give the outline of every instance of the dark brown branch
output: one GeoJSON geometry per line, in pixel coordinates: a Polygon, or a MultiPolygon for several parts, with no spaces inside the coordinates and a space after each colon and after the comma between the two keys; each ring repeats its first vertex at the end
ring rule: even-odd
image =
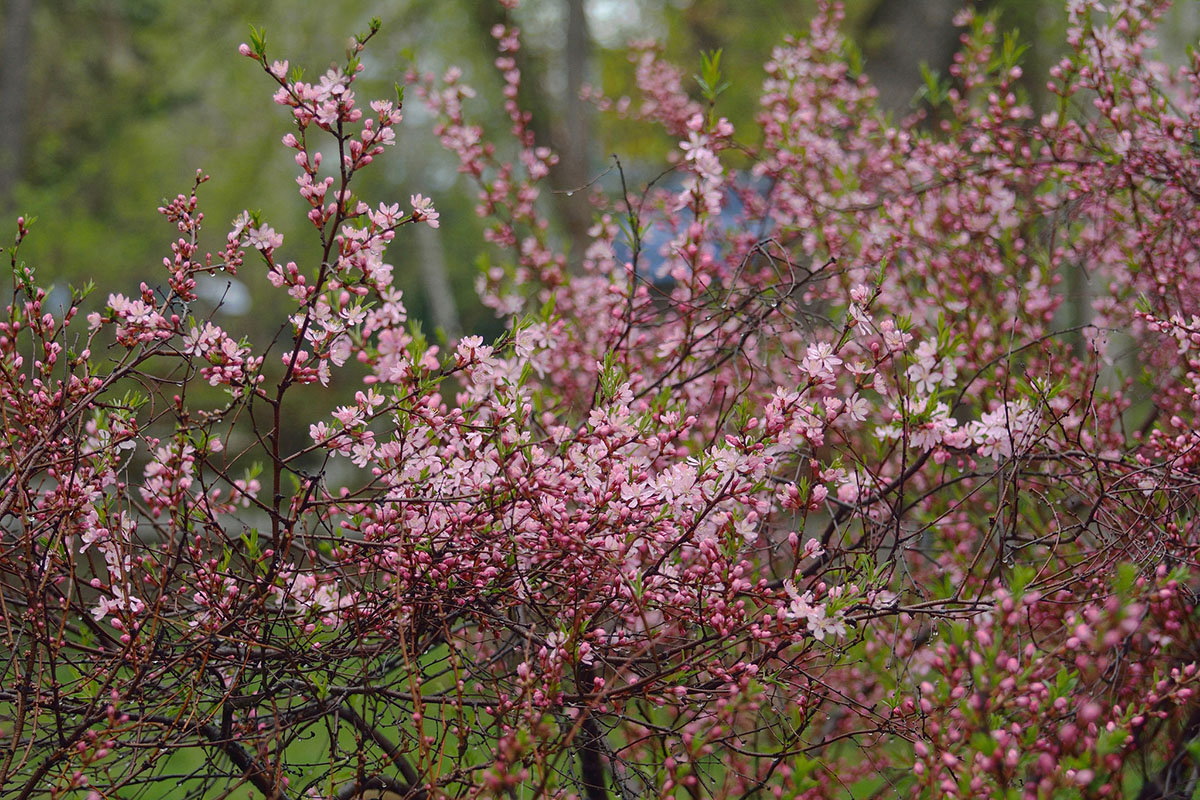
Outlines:
{"type": "MultiPolygon", "coordinates": [[[[394,787],[401,786],[398,782],[379,776],[368,779],[356,790],[360,793],[365,790],[382,789],[398,793],[406,800],[426,800],[427,794],[421,786],[421,778],[396,745],[389,740],[375,727],[369,723],[347,703],[343,703],[336,709],[335,713],[380,747],[402,774],[408,786],[398,789],[394,787]],[[366,785],[373,782],[381,785],[366,785]]],[[[354,797],[354,789],[347,797],[354,797]]],[[[342,798],[341,791],[338,798],[342,798]]]]}

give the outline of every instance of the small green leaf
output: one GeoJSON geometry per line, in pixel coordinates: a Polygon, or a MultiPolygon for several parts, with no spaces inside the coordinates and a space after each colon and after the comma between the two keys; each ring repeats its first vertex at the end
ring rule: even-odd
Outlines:
{"type": "Polygon", "coordinates": [[[248,555],[252,558],[257,558],[260,554],[258,543],[259,535],[257,529],[251,527],[247,532],[242,534],[241,539],[246,546],[248,555]]]}
{"type": "Polygon", "coordinates": [[[865,60],[862,51],[857,44],[847,38],[843,46],[843,55],[845,59],[851,75],[857,77],[863,73],[865,60]]]}
{"type": "Polygon", "coordinates": [[[711,104],[715,102],[716,98],[730,86],[729,81],[722,81],[722,74],[720,69],[721,49],[701,53],[702,65],[701,74],[693,76],[700,87],[703,97],[711,104]]]}
{"type": "Polygon", "coordinates": [[[250,28],[250,46],[253,53],[261,60],[265,60],[266,56],[266,37],[265,30],[252,25],[250,28]]]}

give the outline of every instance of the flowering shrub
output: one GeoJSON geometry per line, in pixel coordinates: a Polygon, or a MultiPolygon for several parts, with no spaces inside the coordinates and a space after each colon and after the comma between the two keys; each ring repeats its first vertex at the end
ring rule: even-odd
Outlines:
{"type": "Polygon", "coordinates": [[[474,180],[497,264],[479,277],[480,295],[508,325],[496,342],[469,335],[440,349],[411,325],[384,251],[412,225],[440,223],[431,199],[371,205],[353,194],[353,179],[395,141],[399,102],[358,103],[353,86],[370,33],[357,39],[346,64],[309,83],[268,55],[261,35],[241,49],[277,83],[317,249],[293,251],[263,219],[242,214],[217,252],[201,249],[197,186],[159,210],[179,231],[160,284],[116,294],[80,325],[78,293],[60,315],[12,248],[12,297],[0,326],[0,619],[5,671],[0,691],[0,782],[6,797],[131,797],[158,781],[204,797],[589,797],[1187,797],[1198,767],[1196,408],[1200,405],[1200,56],[1173,72],[1149,58],[1160,1],[1070,2],[1069,52],[1049,77],[1057,109],[1037,117],[1019,93],[1019,52],[988,18],[963,13],[964,46],[947,81],[931,81],[928,112],[897,123],[879,113],[871,85],[851,68],[836,6],[822,8],[807,37],[781,44],[767,63],[757,133],[736,131],[715,105],[718,75],[706,74],[700,101],[650,45],[635,51],[642,100],[593,98],[676,136],[680,187],[598,197],[593,242],[577,272],[557,250],[538,198],[556,156],[537,144],[518,100],[517,30],[496,26],[514,160],[470,122],[461,76],[408,76],[412,91],[439,115],[438,135],[474,180]],[[247,342],[196,311],[197,275],[264,272],[288,318],[274,342],[247,342]],[[304,418],[314,393],[361,382],[330,417],[304,418]],[[665,247],[644,250],[650,225],[671,232],[665,247]],[[304,442],[287,434],[296,417],[310,425],[304,442]],[[740,223],[718,220],[736,202],[740,223]]]}

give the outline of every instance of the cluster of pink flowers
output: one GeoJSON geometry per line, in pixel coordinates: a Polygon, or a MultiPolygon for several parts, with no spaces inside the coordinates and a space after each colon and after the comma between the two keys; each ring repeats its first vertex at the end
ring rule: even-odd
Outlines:
{"type": "Polygon", "coordinates": [[[354,40],[347,62],[310,83],[269,57],[260,34],[241,50],[265,70],[295,127],[286,137],[318,248],[283,259],[284,239],[256,214],[239,215],[216,255],[201,251],[197,185],[159,210],[178,230],[160,285],[111,295],[82,332],[72,325],[83,298],[59,315],[14,254],[12,292],[0,327],[0,628],[11,653],[0,694],[0,784],[55,798],[86,787],[99,799],[174,767],[169,754],[192,747],[208,754],[185,790],[233,791],[242,783],[264,798],[347,797],[380,790],[413,797],[846,797],[886,791],[913,797],[1117,798],[1133,784],[1164,793],[1194,780],[1197,641],[1200,293],[1195,144],[1200,128],[1200,60],[1173,72],[1150,60],[1153,25],[1165,2],[1070,3],[1070,52],[1050,75],[1061,109],[1037,120],[1020,93],[1021,68],[990,17],[962,14],[963,48],[934,105],[898,122],[879,112],[870,83],[853,69],[836,4],[823,5],[807,36],[779,45],[766,66],[756,135],[738,125],[749,170],[732,168],[733,125],[690,95],[683,74],[647,45],[634,50],[640,101],[589,96],[668,131],[681,184],[602,199],[581,270],[569,271],[538,201],[555,162],[520,105],[519,30],[504,23],[493,29],[513,160],[469,119],[473,93],[457,71],[407,78],[439,118],[437,134],[477,186],[497,264],[479,278],[480,297],[505,323],[503,336],[431,343],[411,321],[386,253],[408,225],[442,223],[429,197],[368,205],[351,187],[396,138],[399,104],[355,101],[361,53],[378,26],[354,40]],[[193,308],[197,276],[242,269],[247,253],[284,304],[273,343],[237,338],[193,308]],[[1068,277],[1093,281],[1089,325],[1060,325],[1068,277]],[[640,230],[667,232],[648,253],[640,230]],[[1132,363],[1114,341],[1145,354],[1132,363]]]}
{"type": "Polygon", "coordinates": [[[183,353],[207,365],[200,368],[200,374],[212,385],[226,385],[239,387],[252,375],[260,382],[264,376],[256,375],[263,359],[250,356],[251,348],[244,343],[236,342],[223,330],[210,322],[205,322],[202,327],[194,327],[183,339],[183,353]]]}

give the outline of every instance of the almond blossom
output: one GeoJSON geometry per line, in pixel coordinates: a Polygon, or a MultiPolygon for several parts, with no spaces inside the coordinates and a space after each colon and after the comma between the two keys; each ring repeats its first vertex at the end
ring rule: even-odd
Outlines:
{"type": "Polygon", "coordinates": [[[497,102],[509,120],[507,142],[488,139],[460,70],[405,76],[474,191],[491,259],[477,283],[499,333],[433,342],[420,331],[393,279],[411,266],[410,222],[443,223],[428,197],[366,202],[359,176],[399,140],[400,107],[390,100],[358,101],[363,52],[379,25],[351,41],[348,59],[307,83],[270,56],[260,31],[242,49],[274,89],[311,241],[287,242],[259,214],[241,213],[207,253],[198,196],[207,176],[159,209],[174,232],[154,283],[104,294],[82,326],[78,292],[61,312],[15,254],[0,332],[0,621],[9,657],[0,696],[0,784],[29,797],[107,796],[168,775],[186,795],[463,797],[840,797],[880,791],[910,797],[1108,797],[1191,789],[1198,681],[1196,571],[1200,305],[1195,143],[1200,125],[1200,81],[1194,59],[1172,70],[1153,61],[1153,30],[1166,2],[1069,3],[1067,49],[1048,75],[1057,110],[1038,117],[1022,97],[1020,57],[989,16],[964,11],[962,50],[923,108],[903,120],[883,113],[841,30],[841,7],[823,3],[806,34],[778,44],[765,67],[756,120],[734,126],[692,96],[687,74],[647,43],[633,48],[631,71],[641,96],[609,105],[662,128],[681,181],[595,197],[594,242],[570,269],[543,208],[556,158],[521,105],[520,32],[506,21],[494,26],[497,102]],[[233,269],[278,295],[268,341],[229,332],[195,304],[195,278],[233,269]],[[1082,331],[1054,323],[1083,269],[1093,299],[1082,331]]]}

